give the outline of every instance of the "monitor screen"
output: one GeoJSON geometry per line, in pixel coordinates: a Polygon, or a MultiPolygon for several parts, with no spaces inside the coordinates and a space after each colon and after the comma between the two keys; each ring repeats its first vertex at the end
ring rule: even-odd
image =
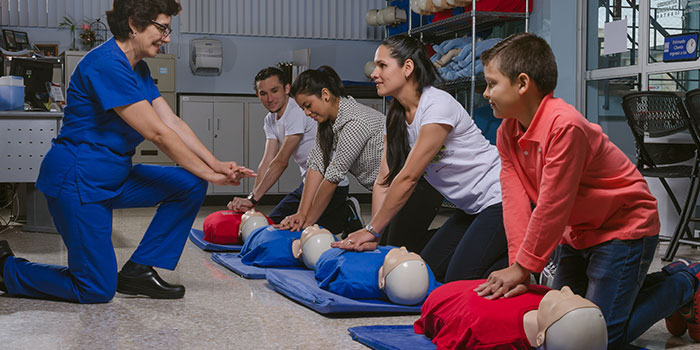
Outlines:
{"type": "Polygon", "coordinates": [[[51,82],[53,77],[53,63],[49,62],[44,62],[32,59],[20,58],[14,58],[11,62],[10,75],[23,77],[25,86],[25,101],[29,103],[33,108],[45,110],[47,108],[43,104],[48,102],[48,95],[46,85],[47,82],[51,82]]]}

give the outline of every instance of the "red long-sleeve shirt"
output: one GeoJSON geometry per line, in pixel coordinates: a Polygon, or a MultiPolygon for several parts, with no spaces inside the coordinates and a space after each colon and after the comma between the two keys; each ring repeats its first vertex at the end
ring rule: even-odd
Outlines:
{"type": "Polygon", "coordinates": [[[657,235],[660,228],[656,199],[652,196],[645,180],[625,154],[609,140],[599,125],[589,122],[572,106],[549,94],[542,101],[529,127],[524,132],[520,123],[514,119],[505,119],[498,130],[497,145],[502,163],[500,178],[502,187],[503,211],[511,264],[517,262],[528,270],[538,272],[543,269],[555,247],[560,243],[566,243],[577,249],[584,249],[613,239],[630,240],[657,235]]]}

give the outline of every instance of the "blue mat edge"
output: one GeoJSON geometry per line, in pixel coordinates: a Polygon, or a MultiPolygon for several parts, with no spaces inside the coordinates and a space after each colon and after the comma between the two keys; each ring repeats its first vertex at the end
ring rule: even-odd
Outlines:
{"type": "Polygon", "coordinates": [[[204,234],[202,230],[192,228],[190,231],[189,236],[190,241],[202,250],[212,252],[233,252],[240,251],[243,245],[224,245],[207,242],[203,239],[204,234]]]}
{"type": "MultiPolygon", "coordinates": [[[[378,350],[388,350],[399,349],[396,347],[387,347],[370,339],[359,334],[358,330],[363,330],[369,328],[395,328],[403,330],[406,329],[410,330],[411,333],[418,335],[414,331],[413,325],[374,325],[370,326],[359,326],[347,328],[349,333],[352,339],[373,349],[378,350]]],[[[425,349],[429,349],[432,350],[438,348],[428,338],[424,337],[430,344],[431,347],[425,349]]],[[[423,349],[422,347],[418,349],[423,349]]]]}
{"type": "Polygon", "coordinates": [[[262,272],[257,274],[253,273],[244,273],[240,271],[234,271],[231,267],[227,265],[227,262],[223,260],[221,256],[225,254],[231,255],[235,253],[228,253],[220,252],[218,253],[212,253],[211,259],[220,265],[226,268],[238,276],[242,277],[246,279],[266,279],[266,273],[265,269],[252,266],[252,268],[256,268],[262,270],[262,272]]]}
{"type": "MultiPolygon", "coordinates": [[[[322,304],[318,303],[311,303],[295,295],[292,291],[288,290],[282,286],[277,285],[278,278],[274,275],[276,271],[272,271],[272,278],[268,275],[267,281],[273,288],[275,290],[287,297],[298,302],[307,307],[317,312],[325,315],[330,314],[349,314],[353,313],[366,314],[404,314],[408,315],[413,314],[420,314],[420,306],[408,306],[393,304],[375,304],[379,307],[388,306],[392,308],[391,310],[350,310],[334,311],[337,307],[335,307],[329,303],[322,304]]],[[[340,297],[345,298],[356,302],[363,303],[363,300],[355,300],[341,296],[337,296],[340,297]]],[[[336,294],[320,289],[327,293],[336,294]]]]}

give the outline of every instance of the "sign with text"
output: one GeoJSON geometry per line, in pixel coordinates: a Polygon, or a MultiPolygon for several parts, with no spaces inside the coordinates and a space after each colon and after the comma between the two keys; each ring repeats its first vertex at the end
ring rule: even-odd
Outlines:
{"type": "Polygon", "coordinates": [[[689,33],[667,36],[664,42],[663,61],[668,62],[688,60],[697,60],[697,54],[698,32],[694,33],[689,33]]]}

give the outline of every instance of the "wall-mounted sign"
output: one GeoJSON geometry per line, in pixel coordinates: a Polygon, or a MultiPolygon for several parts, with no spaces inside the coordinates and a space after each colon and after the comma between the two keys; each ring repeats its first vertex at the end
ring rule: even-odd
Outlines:
{"type": "Polygon", "coordinates": [[[665,37],[663,56],[663,61],[668,62],[688,60],[697,60],[698,32],[694,33],[686,33],[675,35],[665,37]]]}

